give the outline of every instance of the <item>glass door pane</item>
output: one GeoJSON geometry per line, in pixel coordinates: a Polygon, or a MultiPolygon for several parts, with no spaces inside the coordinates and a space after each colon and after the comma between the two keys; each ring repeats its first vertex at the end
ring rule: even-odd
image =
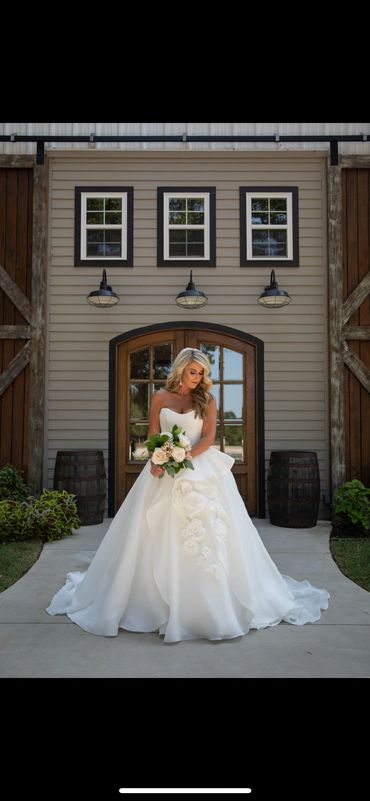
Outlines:
{"type": "Polygon", "coordinates": [[[223,375],[224,380],[241,381],[243,380],[243,354],[239,352],[232,350],[228,348],[223,348],[223,366],[224,370],[223,375]]]}
{"type": "Polygon", "coordinates": [[[224,384],[223,389],[223,396],[224,418],[231,419],[237,419],[242,420],[243,414],[243,384],[224,384]]]}
{"type": "Polygon", "coordinates": [[[199,349],[204,352],[207,356],[210,362],[211,366],[211,370],[210,377],[213,382],[219,381],[220,375],[220,366],[221,350],[220,346],[216,345],[211,345],[202,343],[199,349]]]}
{"type": "Polygon", "coordinates": [[[172,359],[172,346],[169,342],[165,344],[162,344],[153,346],[152,362],[153,366],[153,377],[157,380],[163,380],[163,384],[169,373],[172,359]]]}
{"type": "Polygon", "coordinates": [[[153,392],[164,386],[173,360],[173,343],[166,342],[155,344],[129,353],[129,402],[128,406],[129,412],[128,429],[129,433],[128,440],[128,462],[143,462],[147,460],[149,455],[145,443],[148,436],[148,422],[150,402],[153,392]]]}
{"type": "Polygon", "coordinates": [[[215,447],[229,454],[239,463],[245,462],[245,448],[246,426],[244,411],[245,407],[245,370],[243,353],[220,345],[202,342],[199,347],[208,357],[211,363],[211,371],[210,378],[214,383],[211,390],[216,399],[218,423],[215,447]]]}

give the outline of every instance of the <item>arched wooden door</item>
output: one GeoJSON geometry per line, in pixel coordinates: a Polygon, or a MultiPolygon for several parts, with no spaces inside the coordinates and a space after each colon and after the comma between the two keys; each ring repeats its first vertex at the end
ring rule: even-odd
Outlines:
{"type": "Polygon", "coordinates": [[[233,471],[238,487],[250,514],[264,516],[264,469],[262,384],[263,380],[263,342],[240,332],[240,337],[233,335],[235,330],[216,325],[188,323],[189,327],[173,324],[138,329],[129,336],[117,337],[111,343],[110,409],[109,514],[113,515],[129,491],[148,458],[145,442],[148,430],[148,413],[152,393],[164,385],[173,359],[183,347],[195,347],[204,351],[209,357],[212,367],[211,376],[218,409],[218,420],[215,447],[232,455],[235,460],[233,471]]]}

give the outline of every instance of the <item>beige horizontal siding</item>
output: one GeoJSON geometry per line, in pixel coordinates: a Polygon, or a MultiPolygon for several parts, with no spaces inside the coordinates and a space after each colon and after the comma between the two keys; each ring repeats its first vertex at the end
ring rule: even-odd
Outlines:
{"type": "Polygon", "coordinates": [[[328,497],[328,383],[326,209],[326,160],[324,155],[305,152],[289,153],[194,152],[146,151],[113,152],[91,151],[58,152],[50,150],[48,309],[48,339],[46,468],[45,481],[52,487],[55,458],[58,449],[86,447],[103,449],[107,471],[108,465],[108,365],[110,338],[145,325],[192,320],[221,323],[261,338],[265,344],[265,454],[266,476],[271,449],[315,449],[319,460],[322,493],[328,497]],[[258,307],[257,297],[269,282],[270,269],[263,267],[239,267],[239,185],[299,186],[300,268],[275,267],[278,285],[292,294],[293,301],[288,307],[273,311],[258,307]],[[190,313],[175,306],[174,298],[187,284],[190,267],[156,268],[157,186],[216,186],[217,268],[194,266],[194,281],[209,297],[208,306],[190,313]],[[109,310],[94,309],[85,302],[88,292],[98,287],[103,267],[74,267],[74,187],[99,185],[134,186],[134,268],[107,266],[108,280],[120,297],[120,304],[109,310]]]}

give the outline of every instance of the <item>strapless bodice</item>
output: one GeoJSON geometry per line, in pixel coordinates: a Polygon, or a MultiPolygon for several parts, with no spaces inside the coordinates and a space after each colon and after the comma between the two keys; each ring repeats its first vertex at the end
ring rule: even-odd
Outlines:
{"type": "Polygon", "coordinates": [[[160,411],[160,418],[161,432],[170,432],[174,424],[181,426],[182,430],[189,439],[192,445],[199,441],[203,425],[203,419],[195,416],[194,410],[184,413],[177,412],[167,407],[162,407],[160,411]]]}
{"type": "MultiPolygon", "coordinates": [[[[189,480],[206,481],[217,476],[219,478],[229,472],[235,460],[227,454],[220,452],[216,447],[212,446],[207,450],[195,457],[193,462],[194,470],[181,470],[177,475],[175,480],[180,480],[186,477],[189,480]]],[[[160,411],[160,420],[161,432],[170,432],[174,424],[181,426],[182,431],[189,439],[193,446],[200,440],[203,426],[203,419],[195,416],[194,410],[184,413],[177,412],[167,407],[163,407],[160,411]]],[[[169,481],[173,482],[172,477],[169,481]]]]}

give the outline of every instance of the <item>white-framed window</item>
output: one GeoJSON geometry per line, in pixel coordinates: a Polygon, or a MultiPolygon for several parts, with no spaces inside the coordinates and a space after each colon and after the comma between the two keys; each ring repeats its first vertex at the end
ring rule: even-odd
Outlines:
{"type": "Polygon", "coordinates": [[[164,193],[163,197],[164,203],[164,258],[167,260],[171,259],[208,260],[210,248],[209,235],[210,231],[209,214],[209,195],[202,193],[193,193],[187,194],[176,194],[164,193]]]}
{"type": "Polygon", "coordinates": [[[75,265],[98,265],[102,264],[132,266],[133,260],[133,187],[75,187],[75,265]]]}
{"type": "Polygon", "coordinates": [[[271,264],[282,263],[292,266],[298,266],[298,187],[240,187],[241,265],[265,266],[271,264]]]}
{"type": "Polygon", "coordinates": [[[182,266],[196,262],[201,262],[211,266],[215,266],[215,188],[178,188],[160,187],[158,191],[158,266],[175,265],[182,266]]]}

